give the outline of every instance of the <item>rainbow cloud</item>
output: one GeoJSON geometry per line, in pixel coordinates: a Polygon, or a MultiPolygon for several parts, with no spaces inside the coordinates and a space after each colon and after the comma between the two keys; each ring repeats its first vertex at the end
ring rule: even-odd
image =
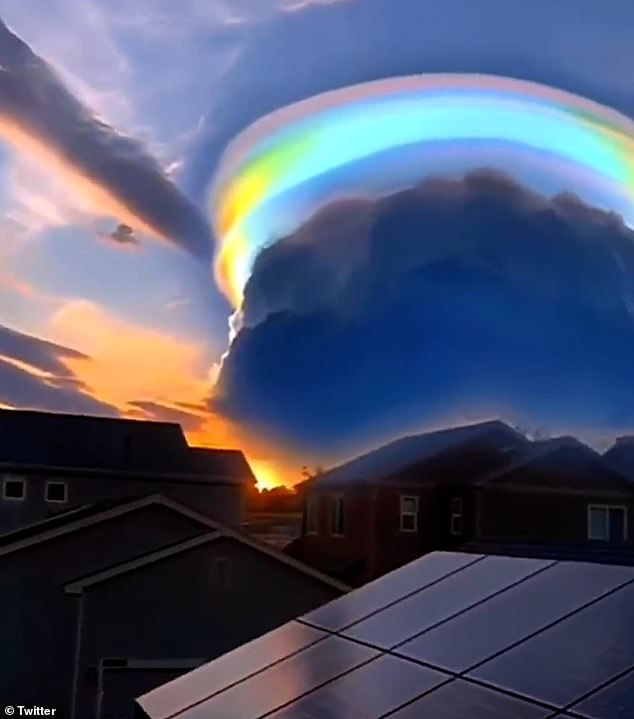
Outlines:
{"type": "Polygon", "coordinates": [[[256,258],[263,248],[293,231],[320,206],[338,196],[384,194],[435,175],[454,176],[483,165],[504,171],[532,188],[547,194],[573,190],[584,201],[620,213],[628,224],[634,224],[634,122],[621,114],[583,98],[538,84],[493,76],[440,74],[403,77],[358,85],[326,93],[282,109],[253,124],[229,145],[221,161],[212,192],[215,233],[218,239],[215,267],[217,283],[234,306],[238,309],[256,258]]]}

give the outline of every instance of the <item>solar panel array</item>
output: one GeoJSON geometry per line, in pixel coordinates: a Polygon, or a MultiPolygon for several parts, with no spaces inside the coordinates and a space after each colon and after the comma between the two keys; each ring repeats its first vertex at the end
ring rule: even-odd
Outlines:
{"type": "Polygon", "coordinates": [[[631,719],[634,715],[634,568],[583,563],[440,552],[430,554],[318,609],[138,699],[139,704],[150,719],[398,719],[543,719],[559,717],[590,719],[631,719]]]}

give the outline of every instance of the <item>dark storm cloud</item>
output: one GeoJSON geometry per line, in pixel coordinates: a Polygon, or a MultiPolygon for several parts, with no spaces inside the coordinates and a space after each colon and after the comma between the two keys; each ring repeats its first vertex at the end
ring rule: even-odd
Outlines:
{"type": "Polygon", "coordinates": [[[106,415],[114,416],[119,414],[115,408],[91,396],[85,386],[63,363],[63,359],[79,359],[90,361],[88,357],[77,351],[31,336],[20,333],[0,325],[0,403],[27,409],[33,409],[106,415]],[[17,361],[29,367],[16,366],[10,360],[17,361]],[[28,368],[45,373],[46,377],[28,370],[28,368]]]}
{"type": "Polygon", "coordinates": [[[494,172],[478,171],[459,181],[430,180],[419,187],[370,203],[349,205],[355,219],[346,238],[340,235],[347,204],[324,210],[290,237],[269,248],[259,258],[245,294],[245,324],[223,366],[216,398],[210,407],[259,430],[282,436],[311,454],[332,454],[444,418],[501,414],[507,418],[572,429],[620,427],[634,422],[634,236],[616,216],[585,206],[576,197],[563,195],[551,201],[533,194],[494,172]],[[344,263],[341,246],[355,247],[354,259],[344,263]],[[319,242],[314,243],[316,224],[320,226],[319,242]]]}
{"type": "Polygon", "coordinates": [[[33,52],[27,44],[0,21],[0,129],[13,141],[23,144],[26,137],[35,140],[77,173],[93,182],[119,204],[125,207],[140,223],[205,260],[210,257],[210,235],[207,222],[199,211],[167,177],[160,166],[139,142],[118,132],[98,119],[70,93],[50,66],[33,52]]]}

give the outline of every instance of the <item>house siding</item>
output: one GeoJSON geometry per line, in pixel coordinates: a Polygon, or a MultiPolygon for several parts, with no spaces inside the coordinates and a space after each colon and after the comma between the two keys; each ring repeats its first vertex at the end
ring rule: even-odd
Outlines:
{"type": "Polygon", "coordinates": [[[475,536],[475,499],[471,488],[460,485],[450,487],[436,486],[432,483],[424,484],[412,484],[349,487],[339,491],[313,491],[306,496],[322,496],[319,529],[319,534],[305,534],[306,521],[304,517],[304,532],[297,546],[297,556],[308,564],[326,570],[331,566],[359,561],[363,562],[362,570],[351,575],[343,575],[343,580],[355,584],[363,583],[401,566],[431,551],[442,549],[455,549],[475,536]],[[345,537],[331,537],[328,532],[327,516],[328,496],[339,493],[345,496],[347,529],[345,537]],[[400,531],[400,496],[418,497],[418,519],[416,532],[400,531]],[[455,496],[463,500],[463,532],[458,536],[453,536],[450,531],[451,501],[455,496]]]}
{"type": "MultiPolygon", "coordinates": [[[[230,539],[221,539],[86,589],[79,676],[88,678],[101,659],[109,657],[129,657],[146,659],[198,657],[212,659],[338,596],[337,590],[257,551],[230,539]],[[228,586],[220,586],[213,570],[215,558],[228,561],[228,586]]],[[[79,688],[77,717],[87,717],[95,701],[95,687],[82,680],[79,688]]]]}
{"type": "Polygon", "coordinates": [[[480,508],[481,524],[477,539],[485,541],[505,541],[561,545],[574,544],[590,544],[587,535],[587,518],[588,504],[625,505],[628,509],[628,546],[634,546],[632,534],[634,515],[634,497],[630,496],[596,492],[588,493],[523,491],[510,489],[485,489],[480,496],[480,508]]]}
{"type": "Polygon", "coordinates": [[[373,513],[374,499],[373,493],[366,488],[346,487],[307,493],[305,507],[307,502],[317,500],[319,504],[318,534],[306,534],[306,508],[304,512],[303,533],[301,551],[303,560],[317,567],[326,569],[330,567],[350,565],[361,562],[366,567],[373,561],[372,552],[372,535],[374,531],[373,513]],[[333,536],[330,532],[330,517],[332,497],[342,496],[344,500],[344,536],[333,536]]]}
{"type": "Polygon", "coordinates": [[[232,527],[239,527],[243,519],[243,501],[244,489],[242,485],[226,485],[195,481],[188,477],[178,480],[128,478],[124,474],[105,477],[37,474],[23,475],[14,473],[9,475],[26,481],[26,496],[24,500],[4,500],[0,492],[0,534],[42,519],[66,507],[92,504],[98,502],[143,496],[154,493],[159,493],[195,510],[210,518],[232,527]],[[67,485],[67,503],[48,503],[45,499],[46,486],[49,481],[64,481],[67,485]]]}
{"type": "Polygon", "coordinates": [[[22,702],[59,708],[61,716],[67,716],[75,625],[73,602],[63,592],[63,585],[71,580],[171,544],[209,532],[208,528],[165,507],[149,506],[63,536],[0,557],[1,588],[0,597],[0,665],[0,697],[10,703],[19,698],[22,702]]]}

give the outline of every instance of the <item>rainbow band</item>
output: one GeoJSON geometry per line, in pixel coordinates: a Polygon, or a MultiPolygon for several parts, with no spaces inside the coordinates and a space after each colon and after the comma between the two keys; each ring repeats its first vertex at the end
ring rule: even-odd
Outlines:
{"type": "Polygon", "coordinates": [[[235,308],[239,306],[256,258],[264,247],[296,229],[317,207],[344,193],[385,193],[448,170],[458,172],[485,165],[499,168],[540,189],[571,190],[586,200],[619,212],[628,223],[634,223],[634,122],[621,114],[583,98],[535,83],[482,75],[423,75],[368,83],[330,92],[279,110],[249,127],[230,144],[220,163],[213,190],[214,227],[218,241],[215,269],[217,283],[235,308]]]}

